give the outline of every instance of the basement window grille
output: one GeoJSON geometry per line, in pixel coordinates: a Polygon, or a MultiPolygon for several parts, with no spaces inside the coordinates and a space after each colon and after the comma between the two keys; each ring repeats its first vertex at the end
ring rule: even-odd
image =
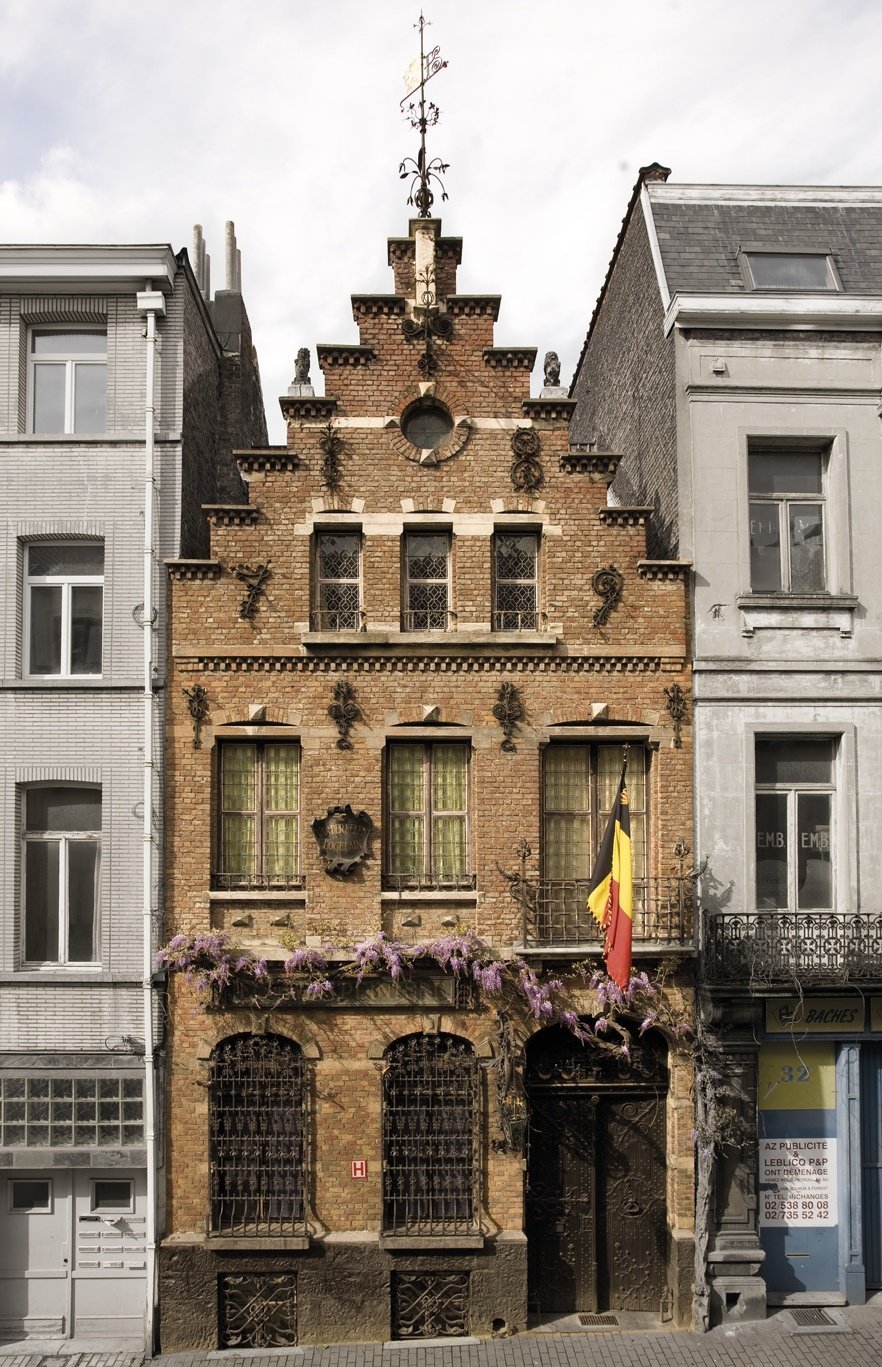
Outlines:
{"type": "Polygon", "coordinates": [[[396,1041],[387,1049],[383,1091],[384,1229],[387,1233],[439,1235],[476,1232],[479,1203],[479,1129],[478,1066],[471,1046],[466,1040],[447,1034],[428,1035],[418,1034],[396,1041]]]}
{"type": "Polygon", "coordinates": [[[219,1346],[223,1349],[245,1348],[254,1349],[292,1346],[297,1344],[296,1279],[295,1274],[277,1273],[273,1274],[222,1274],[219,1279],[218,1295],[219,1305],[219,1346]]]}
{"type": "Polygon", "coordinates": [[[245,1234],[305,1234],[305,1208],[305,1085],[302,1053],[298,1045],[279,1037],[242,1035],[221,1042],[213,1052],[210,1087],[211,1177],[211,1226],[214,1232],[245,1234]]]}
{"type": "Polygon", "coordinates": [[[444,1337],[461,1337],[469,1334],[469,1273],[427,1273],[393,1272],[393,1339],[398,1340],[444,1337]]]}

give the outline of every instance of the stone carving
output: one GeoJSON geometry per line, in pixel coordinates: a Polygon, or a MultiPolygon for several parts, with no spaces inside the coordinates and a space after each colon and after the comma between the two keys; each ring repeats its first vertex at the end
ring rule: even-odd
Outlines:
{"type": "Polygon", "coordinates": [[[534,428],[519,428],[512,434],[511,445],[514,458],[510,474],[513,486],[517,491],[534,492],[542,486],[544,476],[541,463],[539,459],[541,445],[538,433],[534,428]]]}
{"type": "Polygon", "coordinates": [[[312,821],[312,829],[318,843],[325,870],[331,876],[345,876],[367,857],[368,842],[373,828],[373,821],[364,810],[356,812],[348,804],[328,807],[326,817],[312,821]]]}
{"type": "Polygon", "coordinates": [[[548,351],[545,356],[544,361],[544,385],[547,387],[556,387],[560,386],[560,361],[558,355],[555,351],[548,351]]]}
{"type": "Polygon", "coordinates": [[[301,347],[297,352],[295,363],[294,384],[311,384],[309,373],[310,367],[310,353],[309,349],[305,347],[301,347]]]}

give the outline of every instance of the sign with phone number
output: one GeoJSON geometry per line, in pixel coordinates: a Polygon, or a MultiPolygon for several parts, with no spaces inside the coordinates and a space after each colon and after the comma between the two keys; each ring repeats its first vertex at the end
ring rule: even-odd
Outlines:
{"type": "Polygon", "coordinates": [[[836,1138],[819,1138],[815,1139],[760,1139],[760,1224],[773,1227],[812,1226],[831,1226],[837,1223],[836,1166],[836,1138]]]}

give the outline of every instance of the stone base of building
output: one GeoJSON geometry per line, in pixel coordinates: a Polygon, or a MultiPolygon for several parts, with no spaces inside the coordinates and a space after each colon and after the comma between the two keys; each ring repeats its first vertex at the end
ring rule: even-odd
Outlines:
{"type": "Polygon", "coordinates": [[[692,1328],[694,1317],[695,1247],[694,1234],[690,1231],[671,1231],[670,1238],[669,1267],[669,1283],[671,1294],[671,1316],[674,1324],[681,1329],[692,1328]]]}
{"type": "Polygon", "coordinates": [[[215,1249],[210,1238],[197,1242],[177,1236],[166,1240],[159,1250],[160,1340],[162,1353],[215,1349],[222,1346],[247,1347],[252,1332],[256,1343],[267,1345],[267,1327],[285,1343],[364,1342],[471,1334],[482,1336],[520,1332],[527,1327],[527,1242],[522,1233],[511,1231],[486,1240],[480,1249],[422,1248],[385,1249],[377,1236],[352,1233],[311,1240],[305,1250],[251,1250],[244,1238],[240,1248],[215,1249]]]}

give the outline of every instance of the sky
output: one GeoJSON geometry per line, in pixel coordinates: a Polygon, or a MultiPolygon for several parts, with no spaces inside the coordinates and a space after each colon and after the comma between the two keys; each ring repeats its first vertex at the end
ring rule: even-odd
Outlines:
{"type": "MultiPolygon", "coordinates": [[[[259,357],[272,443],[285,441],[278,401],[290,382],[299,346],[313,350],[312,380],[323,390],[313,355],[316,343],[356,341],[349,294],[391,291],[385,239],[406,234],[410,210],[398,163],[417,152],[417,137],[399,110],[404,71],[418,51],[418,0],[173,0],[0,0],[0,236],[4,242],[164,242],[190,248],[193,223],[202,223],[212,261],[212,288],[223,287],[224,222],[233,219],[242,255],[242,283],[259,357]]],[[[541,357],[551,348],[561,355],[563,383],[570,381],[639,167],[656,160],[672,168],[672,183],[878,184],[882,179],[879,54],[882,49],[882,0],[548,0],[424,0],[428,40],[450,64],[428,86],[442,116],[429,135],[428,153],[447,162],[448,203],[435,203],[446,234],[464,238],[459,291],[503,294],[496,345],[536,345],[539,355],[533,392],[541,386],[541,357]]]]}

